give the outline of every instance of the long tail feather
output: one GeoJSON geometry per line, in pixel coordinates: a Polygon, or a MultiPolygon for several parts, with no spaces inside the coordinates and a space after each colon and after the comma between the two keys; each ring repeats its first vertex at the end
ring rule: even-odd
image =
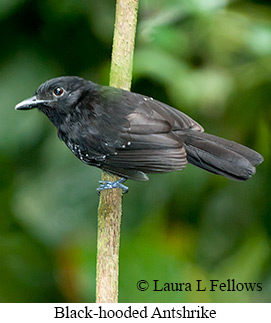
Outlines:
{"type": "Polygon", "coordinates": [[[241,180],[248,180],[255,172],[255,166],[259,165],[263,161],[263,157],[258,153],[251,149],[240,144],[202,132],[188,131],[182,133],[180,136],[186,149],[187,157],[188,162],[215,174],[219,174],[232,179],[241,180]]]}

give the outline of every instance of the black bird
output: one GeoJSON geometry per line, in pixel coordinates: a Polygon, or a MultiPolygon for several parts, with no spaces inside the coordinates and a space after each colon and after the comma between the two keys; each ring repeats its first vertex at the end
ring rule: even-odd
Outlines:
{"type": "Polygon", "coordinates": [[[111,87],[99,85],[78,77],[65,76],[48,80],[39,87],[34,96],[16,105],[15,110],[24,110],[36,108],[44,113],[52,122],[56,126],[59,138],[64,141],[74,155],[86,164],[98,167],[108,172],[123,177],[120,181],[107,183],[103,182],[99,190],[117,187],[126,188],[121,183],[126,179],[144,181],[148,180],[146,173],[163,173],[173,171],[182,170],[188,162],[213,173],[237,180],[248,180],[255,172],[255,167],[263,161],[263,157],[255,151],[240,144],[209,134],[205,133],[202,126],[185,114],[173,108],[150,97],[111,87]]]}

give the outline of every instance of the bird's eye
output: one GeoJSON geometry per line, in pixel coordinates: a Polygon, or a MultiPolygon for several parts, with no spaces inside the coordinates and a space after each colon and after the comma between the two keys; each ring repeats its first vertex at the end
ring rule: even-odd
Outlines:
{"type": "Polygon", "coordinates": [[[53,94],[57,97],[59,97],[63,95],[64,93],[64,89],[61,87],[57,87],[53,90],[53,94]]]}

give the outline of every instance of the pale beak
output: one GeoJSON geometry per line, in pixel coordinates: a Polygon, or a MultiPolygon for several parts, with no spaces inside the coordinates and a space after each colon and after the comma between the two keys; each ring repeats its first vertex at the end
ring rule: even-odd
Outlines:
{"type": "Polygon", "coordinates": [[[15,110],[27,110],[35,108],[39,105],[41,104],[45,104],[45,105],[51,101],[49,100],[40,100],[35,96],[32,97],[27,99],[19,103],[15,106],[15,110]]]}

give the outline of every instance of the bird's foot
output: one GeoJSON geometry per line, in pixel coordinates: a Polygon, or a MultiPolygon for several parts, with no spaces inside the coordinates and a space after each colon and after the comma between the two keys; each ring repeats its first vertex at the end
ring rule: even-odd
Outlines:
{"type": "Polygon", "coordinates": [[[124,178],[122,178],[116,181],[99,181],[100,185],[101,183],[100,187],[97,188],[97,192],[99,196],[101,194],[99,193],[103,190],[111,189],[115,188],[119,188],[123,190],[123,194],[128,192],[128,187],[122,184],[122,183],[127,180],[124,178]]]}

